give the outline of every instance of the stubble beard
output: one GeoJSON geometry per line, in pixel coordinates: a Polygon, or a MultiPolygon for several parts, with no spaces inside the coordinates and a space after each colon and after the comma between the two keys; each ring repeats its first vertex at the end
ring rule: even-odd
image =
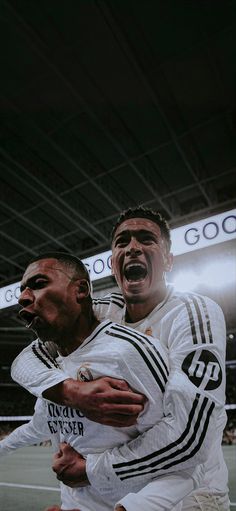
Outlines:
{"type": "Polygon", "coordinates": [[[139,295],[134,295],[130,296],[124,296],[125,300],[126,303],[129,304],[135,304],[133,305],[138,304],[145,303],[146,299],[143,297],[139,295]]]}

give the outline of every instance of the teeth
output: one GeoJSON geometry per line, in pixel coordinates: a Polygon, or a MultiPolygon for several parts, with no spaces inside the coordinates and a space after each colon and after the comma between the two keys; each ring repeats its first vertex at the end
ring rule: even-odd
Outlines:
{"type": "Polygon", "coordinates": [[[131,263],[127,265],[125,269],[126,270],[130,270],[132,268],[145,268],[144,265],[143,265],[140,263],[131,263]]]}

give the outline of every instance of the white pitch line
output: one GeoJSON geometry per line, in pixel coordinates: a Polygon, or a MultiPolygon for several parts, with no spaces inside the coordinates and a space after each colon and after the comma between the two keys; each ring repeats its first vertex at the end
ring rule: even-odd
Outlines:
{"type": "Polygon", "coordinates": [[[21,488],[28,489],[52,491],[56,491],[57,492],[61,490],[59,488],[43,486],[32,485],[28,485],[22,484],[12,483],[0,482],[0,486],[11,487],[21,488]]]}

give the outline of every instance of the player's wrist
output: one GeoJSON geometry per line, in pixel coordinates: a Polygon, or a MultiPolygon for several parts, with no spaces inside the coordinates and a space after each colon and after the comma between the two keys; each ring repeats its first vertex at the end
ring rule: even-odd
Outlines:
{"type": "Polygon", "coordinates": [[[60,390],[60,395],[61,403],[64,405],[69,406],[73,408],[79,407],[80,399],[80,392],[81,382],[78,381],[71,378],[68,378],[62,382],[60,390]]]}
{"type": "Polygon", "coordinates": [[[77,469],[76,471],[79,478],[80,483],[79,486],[81,486],[81,487],[90,485],[90,482],[87,475],[86,468],[86,460],[84,459],[80,459],[77,465],[77,469]]]}
{"type": "Polygon", "coordinates": [[[61,382],[47,389],[43,393],[43,397],[58,404],[66,406],[74,407],[74,408],[78,407],[79,397],[79,392],[80,382],[77,381],[71,378],[67,378],[61,382]]]}

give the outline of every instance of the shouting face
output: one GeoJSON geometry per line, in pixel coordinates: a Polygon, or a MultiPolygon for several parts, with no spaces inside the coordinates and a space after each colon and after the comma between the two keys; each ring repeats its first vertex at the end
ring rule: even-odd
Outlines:
{"type": "Polygon", "coordinates": [[[120,224],[115,232],[112,244],[112,270],[125,299],[126,303],[146,303],[149,308],[157,304],[165,286],[165,273],[171,270],[172,264],[172,254],[169,253],[167,243],[162,234],[159,226],[151,220],[143,218],[131,218],[125,220],[120,224]]]}
{"type": "Polygon", "coordinates": [[[20,315],[30,329],[31,327],[43,341],[52,340],[60,345],[64,343],[69,336],[73,334],[73,330],[78,321],[79,307],[77,300],[77,287],[78,279],[73,278],[73,269],[69,268],[59,261],[52,258],[35,261],[29,265],[24,274],[21,284],[21,294],[19,298],[19,303],[22,307],[20,315]]]}

